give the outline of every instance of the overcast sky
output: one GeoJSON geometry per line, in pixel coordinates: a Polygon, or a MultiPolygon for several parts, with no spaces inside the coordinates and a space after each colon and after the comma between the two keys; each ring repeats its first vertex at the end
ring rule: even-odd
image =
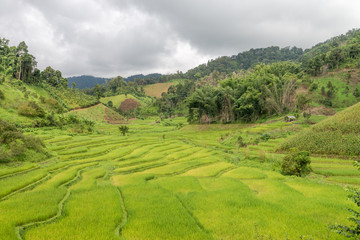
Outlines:
{"type": "Polygon", "coordinates": [[[125,77],[136,73],[170,73],[179,70],[184,72],[210,59],[226,55],[230,56],[252,48],[275,46],[293,46],[308,48],[321,41],[346,32],[351,29],[360,27],[360,0],[0,0],[0,36],[10,40],[10,45],[16,45],[21,41],[26,41],[30,51],[36,58],[40,69],[50,66],[61,71],[65,77],[86,74],[105,77],[110,77],[120,75],[125,77]]]}

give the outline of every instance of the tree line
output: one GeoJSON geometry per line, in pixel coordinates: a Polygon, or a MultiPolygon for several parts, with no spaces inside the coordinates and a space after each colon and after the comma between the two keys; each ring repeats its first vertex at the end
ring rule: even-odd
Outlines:
{"type": "Polygon", "coordinates": [[[37,68],[36,69],[37,64],[36,59],[33,55],[28,52],[28,47],[24,41],[20,42],[17,46],[9,46],[9,40],[4,38],[0,38],[0,82],[7,80],[16,79],[23,82],[30,84],[36,84],[45,83],[55,87],[62,86],[60,87],[67,88],[67,78],[62,77],[62,73],[58,70],[55,70],[49,66],[45,70],[41,71],[37,68]]]}

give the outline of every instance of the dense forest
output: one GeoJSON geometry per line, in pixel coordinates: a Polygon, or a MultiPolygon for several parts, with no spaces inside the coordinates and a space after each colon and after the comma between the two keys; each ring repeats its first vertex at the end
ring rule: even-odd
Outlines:
{"type": "MultiPolygon", "coordinates": [[[[79,89],[92,88],[97,84],[101,85],[105,84],[111,80],[111,78],[106,78],[96,77],[88,75],[84,75],[80,76],[76,76],[70,77],[68,79],[68,87],[79,88],[79,89]]],[[[141,74],[133,75],[126,78],[123,78],[124,81],[129,82],[137,82],[138,85],[146,85],[161,82],[160,79],[162,75],[163,74],[154,73],[152,74],[145,75],[141,74]]]]}

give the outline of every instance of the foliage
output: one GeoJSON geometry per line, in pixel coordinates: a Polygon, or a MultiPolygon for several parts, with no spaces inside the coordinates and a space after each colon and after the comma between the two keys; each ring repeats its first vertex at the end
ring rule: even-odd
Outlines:
{"type": "Polygon", "coordinates": [[[220,83],[220,87],[216,87],[207,85],[196,89],[187,99],[190,122],[232,122],[240,120],[248,122],[256,120],[265,114],[281,114],[293,108],[292,97],[297,86],[296,82],[301,73],[299,65],[289,62],[277,63],[269,65],[258,65],[244,76],[234,76],[225,80],[220,83]]]}
{"type": "Polygon", "coordinates": [[[44,117],[45,115],[45,111],[34,101],[30,101],[25,103],[24,103],[19,106],[18,109],[18,113],[21,115],[31,117],[44,117]]]}
{"type": "Polygon", "coordinates": [[[309,105],[311,102],[311,98],[308,96],[304,94],[297,94],[296,97],[296,108],[299,110],[303,110],[307,109],[309,105]]]}
{"type": "Polygon", "coordinates": [[[305,151],[300,151],[296,148],[292,148],[289,150],[289,154],[284,157],[283,160],[281,168],[282,168],[282,172],[287,175],[305,176],[306,175],[310,172],[310,162],[311,164],[310,156],[309,152],[305,151]]]}
{"type": "Polygon", "coordinates": [[[294,47],[292,48],[287,47],[285,48],[281,48],[274,46],[273,47],[253,49],[246,51],[240,53],[234,56],[228,57],[224,56],[210,61],[206,64],[200,65],[194,69],[190,69],[185,75],[190,79],[194,79],[202,77],[209,75],[215,71],[219,73],[226,73],[226,74],[234,72],[241,70],[246,70],[256,65],[261,63],[265,64],[269,64],[282,61],[294,61],[299,60],[303,53],[303,49],[294,47]]]}
{"type": "Polygon", "coordinates": [[[14,125],[6,121],[0,120],[0,141],[1,145],[0,150],[0,162],[8,162],[14,160],[24,160],[27,156],[27,152],[30,150],[43,154],[45,158],[46,153],[44,148],[45,146],[41,140],[37,138],[30,136],[23,135],[21,131],[14,125]]]}
{"type": "Polygon", "coordinates": [[[360,152],[360,115],[358,114],[360,110],[360,103],[346,109],[323,121],[313,126],[309,129],[306,129],[288,139],[280,145],[280,150],[286,150],[295,147],[301,150],[308,151],[312,153],[359,156],[360,152]]]}
{"type": "Polygon", "coordinates": [[[331,70],[339,69],[342,66],[349,66],[356,67],[358,57],[360,56],[360,29],[354,29],[347,32],[346,34],[334,37],[322,43],[317,44],[312,48],[305,51],[302,60],[302,68],[308,73],[315,76],[330,69],[331,70]]]}
{"type": "Polygon", "coordinates": [[[271,138],[271,135],[268,133],[266,132],[262,134],[260,138],[261,140],[266,142],[267,141],[271,138]]]}
{"type": "MultiPolygon", "coordinates": [[[[349,208],[348,209],[352,216],[347,219],[353,224],[351,226],[341,225],[342,224],[332,225],[331,224],[330,229],[335,230],[336,232],[349,238],[354,238],[358,239],[360,235],[360,212],[357,211],[349,208]]],[[[359,189],[353,188],[348,188],[349,195],[347,196],[358,206],[356,207],[360,207],[360,193],[359,189]]]]}
{"type": "Polygon", "coordinates": [[[69,81],[65,78],[63,78],[61,73],[59,70],[55,70],[48,66],[45,70],[40,73],[41,77],[44,82],[54,87],[60,87],[67,88],[68,82],[69,81]]]}
{"type": "Polygon", "coordinates": [[[119,130],[123,135],[124,137],[126,134],[127,132],[128,134],[129,128],[128,126],[121,125],[123,126],[119,126],[118,128],[119,130]]]}
{"type": "Polygon", "coordinates": [[[50,86],[46,86],[45,88],[49,93],[51,97],[59,102],[62,106],[64,108],[68,110],[76,108],[83,108],[95,105],[95,104],[99,103],[98,99],[97,99],[93,96],[88,95],[78,89],[62,88],[50,86]]]}
{"type": "Polygon", "coordinates": [[[310,123],[311,112],[303,112],[303,117],[305,118],[305,122],[308,123],[310,123]]]}

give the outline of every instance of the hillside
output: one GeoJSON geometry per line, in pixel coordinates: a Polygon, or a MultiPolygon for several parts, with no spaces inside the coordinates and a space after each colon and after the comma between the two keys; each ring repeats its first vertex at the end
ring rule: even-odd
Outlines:
{"type": "Polygon", "coordinates": [[[19,82],[20,81],[6,81],[0,85],[0,90],[3,94],[3,96],[0,100],[0,113],[1,119],[13,122],[14,123],[24,125],[30,125],[34,120],[42,118],[48,113],[52,112],[57,113],[61,113],[66,111],[66,106],[63,106],[63,104],[54,98],[53,98],[51,94],[43,88],[38,86],[34,86],[19,82]]]}
{"type": "Polygon", "coordinates": [[[210,74],[214,71],[227,74],[241,70],[246,70],[255,65],[261,63],[268,64],[277,62],[282,61],[297,61],[301,59],[303,52],[301,48],[294,47],[290,48],[291,47],[282,48],[275,46],[271,47],[252,49],[238,53],[237,55],[229,56],[224,56],[208,61],[207,64],[203,64],[196,67],[187,71],[186,76],[193,79],[206,76],[210,74]]]}
{"type": "Polygon", "coordinates": [[[116,108],[119,108],[120,105],[124,100],[129,99],[134,99],[138,101],[140,101],[137,98],[130,94],[124,95],[126,94],[121,94],[119,95],[106,97],[100,98],[100,102],[101,102],[108,105],[110,101],[111,103],[112,101],[112,106],[116,108]]]}
{"type": "Polygon", "coordinates": [[[353,29],[344,34],[331,38],[324,42],[316,44],[315,46],[309,49],[305,50],[304,54],[301,60],[302,66],[304,70],[310,74],[315,75],[326,73],[330,71],[346,68],[359,68],[360,44],[360,29],[353,29]]]}
{"type": "Polygon", "coordinates": [[[175,84],[171,82],[169,83],[159,83],[148,85],[145,86],[144,89],[147,96],[156,97],[161,99],[162,93],[167,93],[168,90],[170,86],[174,85],[175,84]]]}
{"type": "Polygon", "coordinates": [[[150,84],[154,82],[158,82],[160,79],[162,75],[163,74],[156,73],[152,73],[154,74],[146,74],[148,75],[139,74],[133,75],[123,79],[128,82],[131,81],[135,81],[135,80],[147,82],[145,83],[150,84]]]}
{"type": "Polygon", "coordinates": [[[348,108],[321,122],[291,137],[280,146],[280,150],[287,150],[294,147],[314,153],[321,154],[327,154],[342,155],[358,157],[360,154],[360,103],[348,108]]]}
{"type": "Polygon", "coordinates": [[[0,111],[2,119],[24,124],[29,124],[36,119],[42,118],[46,115],[52,113],[59,114],[67,111],[70,109],[86,107],[96,104],[98,101],[94,97],[87,95],[80,91],[72,89],[58,88],[46,85],[42,86],[36,86],[28,84],[15,80],[8,80],[0,85],[0,91],[3,92],[3,99],[0,100],[0,111]]]}
{"type": "Polygon", "coordinates": [[[102,104],[99,104],[94,106],[82,109],[72,110],[69,114],[75,115],[79,117],[87,119],[95,122],[102,123],[107,122],[105,123],[114,124],[124,123],[125,119],[119,114],[113,110],[107,107],[102,104]]]}
{"type": "MultiPolygon", "coordinates": [[[[82,75],[80,76],[76,76],[68,77],[68,87],[73,87],[73,83],[74,83],[76,88],[82,89],[89,88],[93,88],[96,84],[103,85],[104,85],[111,80],[111,78],[93,77],[95,76],[87,75],[82,75]]],[[[145,75],[141,74],[133,75],[123,79],[125,80],[123,81],[130,82],[136,81],[138,82],[146,84],[152,84],[160,81],[162,74],[154,73],[153,74],[149,74],[145,75]]]]}

